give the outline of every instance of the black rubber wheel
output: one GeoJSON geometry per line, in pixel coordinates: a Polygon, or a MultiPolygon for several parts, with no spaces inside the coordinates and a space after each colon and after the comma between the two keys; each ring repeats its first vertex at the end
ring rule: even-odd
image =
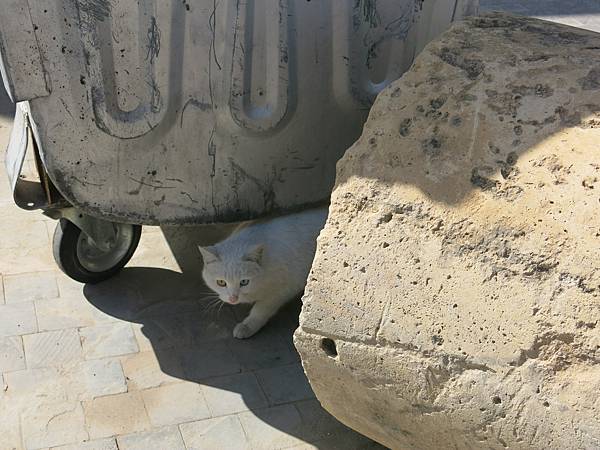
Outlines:
{"type": "Polygon", "coordinates": [[[57,264],[64,273],[76,281],[93,284],[109,279],[120,271],[132,257],[139,243],[142,230],[141,225],[119,224],[114,224],[116,233],[116,239],[113,249],[104,252],[92,245],[86,235],[73,223],[65,219],[60,219],[56,227],[53,238],[53,255],[57,264]]]}

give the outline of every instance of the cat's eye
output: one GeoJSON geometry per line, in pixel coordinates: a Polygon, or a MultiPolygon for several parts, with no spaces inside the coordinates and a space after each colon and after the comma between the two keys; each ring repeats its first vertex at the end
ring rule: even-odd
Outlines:
{"type": "Polygon", "coordinates": [[[242,279],[240,282],[240,286],[247,286],[249,284],[250,280],[248,279],[242,279]]]}
{"type": "Polygon", "coordinates": [[[221,279],[217,279],[216,281],[217,285],[221,287],[225,287],[227,284],[225,280],[221,279]]]}

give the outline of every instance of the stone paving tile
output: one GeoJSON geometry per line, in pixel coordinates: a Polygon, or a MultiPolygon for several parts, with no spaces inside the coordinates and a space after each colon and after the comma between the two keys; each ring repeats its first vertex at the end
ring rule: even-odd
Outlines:
{"type": "Polygon", "coordinates": [[[68,328],[83,327],[89,327],[114,322],[115,318],[104,313],[97,309],[83,298],[70,296],[46,300],[39,300],[34,302],[40,331],[50,331],[68,328]]]}
{"type": "Polygon", "coordinates": [[[84,357],[87,359],[94,359],[136,353],[139,351],[131,325],[125,322],[110,324],[91,327],[81,328],[80,333],[84,357]]]}
{"type": "Polygon", "coordinates": [[[142,235],[138,248],[132,258],[130,264],[133,265],[149,267],[159,267],[175,271],[179,270],[179,266],[165,239],[161,233],[146,233],[142,235]]]}
{"type": "Polygon", "coordinates": [[[136,324],[134,328],[137,341],[143,350],[177,348],[195,346],[218,340],[230,339],[235,322],[231,311],[224,310],[216,314],[200,310],[196,309],[175,315],[165,315],[144,319],[142,324],[136,324]]]}
{"type": "Polygon", "coordinates": [[[210,417],[210,412],[207,405],[199,385],[195,383],[185,382],[180,382],[142,391],[142,396],[148,415],[153,426],[159,426],[171,425],[203,419],[210,417]]]}
{"type": "Polygon", "coordinates": [[[66,402],[69,398],[65,384],[62,379],[59,369],[55,367],[45,367],[5,373],[4,377],[7,387],[6,394],[11,403],[30,408],[35,408],[40,404],[44,402],[55,402],[59,403],[66,402]]]}
{"type": "Polygon", "coordinates": [[[139,432],[149,430],[151,426],[145,410],[142,398],[140,392],[133,392],[96,398],[92,400],[83,402],[83,406],[87,428],[91,439],[95,439],[117,435],[139,432]]]}
{"type": "Polygon", "coordinates": [[[20,336],[14,336],[12,337],[8,337],[0,338],[0,372],[10,372],[25,369],[25,361],[22,340],[20,336]]]}
{"type": "Polygon", "coordinates": [[[154,345],[153,341],[148,338],[145,334],[145,330],[146,324],[142,323],[133,323],[132,327],[137,344],[140,352],[154,351],[154,345]]]}
{"type": "MultiPolygon", "coordinates": [[[[6,149],[8,145],[14,115],[15,107],[4,90],[3,88],[0,92],[0,149],[6,149]]],[[[0,161],[5,162],[5,150],[0,153],[0,161]]],[[[4,180],[7,186],[9,185],[7,180],[4,180]]],[[[12,198],[12,194],[8,195],[12,198]]]]}
{"type": "Polygon", "coordinates": [[[319,440],[311,444],[307,443],[292,447],[288,450],[388,450],[388,449],[362,435],[352,431],[351,431],[319,440]]]}
{"type": "Polygon", "coordinates": [[[6,220],[0,221],[0,248],[5,250],[31,247],[33,242],[36,246],[46,245],[50,243],[48,237],[47,230],[44,222],[40,221],[6,220]]]}
{"type": "Polygon", "coordinates": [[[62,272],[57,272],[56,278],[59,291],[60,297],[77,297],[82,299],[86,299],[83,293],[86,285],[70,278],[62,272]]]}
{"type": "Polygon", "coordinates": [[[28,301],[54,298],[58,297],[58,286],[56,280],[55,272],[44,272],[30,273],[15,275],[10,275],[4,276],[5,298],[7,304],[28,301]]]}
{"type": "Polygon", "coordinates": [[[298,354],[287,345],[276,328],[268,324],[264,329],[250,339],[243,340],[235,339],[231,339],[227,342],[229,348],[241,365],[243,370],[254,370],[289,364],[298,361],[298,354]]]}
{"type": "Polygon", "coordinates": [[[34,305],[32,302],[7,305],[0,305],[0,336],[10,336],[34,333],[38,331],[38,327],[35,312],[34,305]]]}
{"type": "Polygon", "coordinates": [[[14,404],[5,392],[6,384],[0,392],[0,450],[7,450],[22,449],[22,443],[19,420],[21,412],[19,406],[14,404]]]}
{"type": "Polygon", "coordinates": [[[82,361],[75,364],[56,367],[46,367],[34,369],[29,369],[6,373],[7,392],[11,401],[19,403],[24,407],[35,407],[42,402],[61,402],[73,400],[88,400],[99,396],[116,394],[126,392],[127,387],[119,361],[115,359],[106,359],[104,360],[82,361]]]}
{"type": "MultiPolygon", "coordinates": [[[[233,313],[237,322],[241,322],[247,317],[249,313],[252,308],[252,306],[248,304],[240,304],[233,306],[227,306],[233,313]]],[[[256,336],[263,334],[267,330],[271,329],[272,322],[270,321],[256,336]]],[[[280,314],[276,314],[277,317],[280,314]]]]}
{"type": "Polygon", "coordinates": [[[339,422],[325,411],[316,400],[308,400],[245,413],[239,414],[242,425],[252,448],[263,449],[296,448],[324,448],[328,447],[335,443],[338,436],[343,445],[331,448],[350,449],[384,449],[377,445],[371,448],[372,441],[351,430],[339,422]]]}
{"type": "Polygon", "coordinates": [[[235,375],[211,379],[202,385],[202,390],[212,416],[216,417],[246,411],[250,409],[263,408],[269,405],[253,373],[244,373],[235,375]]]}
{"type": "Polygon", "coordinates": [[[127,380],[129,391],[140,390],[156,387],[165,384],[181,381],[181,379],[169,374],[183,374],[182,364],[175,353],[162,354],[160,363],[155,352],[148,351],[125,357],[121,359],[122,366],[127,380]]]}
{"type": "Polygon", "coordinates": [[[83,361],[78,365],[71,378],[69,385],[78,395],[79,400],[89,400],[98,397],[123,393],[127,391],[127,386],[124,374],[119,359],[102,359],[98,360],[83,361]]]}
{"type": "MultiPolygon", "coordinates": [[[[12,201],[13,197],[9,179],[6,170],[2,170],[0,173],[0,201],[7,202],[12,201]]],[[[5,153],[3,150],[0,154],[2,154],[3,159],[5,153]]],[[[0,126],[0,130],[3,132],[0,136],[4,134],[4,130],[3,131],[0,126]]],[[[1,147],[4,149],[5,147],[1,147]]],[[[1,166],[4,167],[4,165],[1,166]]]]}
{"type": "Polygon", "coordinates": [[[17,416],[16,418],[12,418],[0,424],[0,432],[2,436],[2,440],[0,443],[0,450],[23,450],[22,443],[21,435],[17,416]]]}
{"type": "Polygon", "coordinates": [[[186,379],[193,381],[199,381],[207,378],[238,373],[241,371],[241,365],[230,351],[224,342],[216,341],[205,346],[195,348],[183,349],[179,352],[186,379]]]}
{"type": "Polygon", "coordinates": [[[53,447],[52,450],[119,450],[116,442],[115,438],[108,438],[104,439],[82,442],[75,444],[57,447],[53,447]]]}
{"type": "MultiPolygon", "coordinates": [[[[140,322],[144,315],[149,313],[157,303],[164,302],[159,296],[161,278],[166,271],[154,268],[145,268],[127,267],[118,274],[106,282],[93,285],[82,286],[76,283],[63,280],[59,280],[59,290],[67,292],[69,296],[79,296],[84,301],[88,302],[105,313],[123,321],[132,322],[140,322]]],[[[176,296],[177,286],[170,285],[169,290],[171,297],[176,296]]],[[[164,310],[156,314],[164,314],[164,310]]]]}
{"type": "Polygon", "coordinates": [[[198,421],[179,425],[187,450],[241,450],[250,449],[250,445],[247,439],[238,417],[234,415],[198,421]]]}
{"type": "Polygon", "coordinates": [[[21,415],[21,424],[24,443],[26,448],[35,449],[63,445],[82,441],[88,438],[85,426],[83,411],[80,402],[53,402],[51,403],[45,403],[34,409],[25,409],[21,415]]]}
{"type": "Polygon", "coordinates": [[[303,371],[301,364],[297,363],[291,365],[260,370],[256,372],[259,381],[271,405],[273,405],[291,402],[305,399],[314,398],[314,394],[303,371]]]}
{"type": "Polygon", "coordinates": [[[173,426],[154,430],[147,432],[122,436],[117,437],[118,450],[186,450],[184,444],[182,437],[177,426],[173,426]]]}
{"type": "MultiPolygon", "coordinates": [[[[41,211],[35,211],[25,210],[17,206],[13,201],[11,196],[10,201],[3,201],[0,197],[0,217],[2,217],[4,221],[14,221],[22,223],[25,222],[47,222],[54,223],[56,221],[42,214],[41,211]]],[[[5,153],[0,150],[0,154],[5,153]]],[[[4,166],[1,167],[4,171],[4,166]]],[[[1,146],[1,150],[3,150],[1,146]]]]}
{"type": "Polygon", "coordinates": [[[295,405],[300,415],[304,428],[306,432],[305,436],[311,440],[315,440],[324,439],[353,431],[347,427],[336,419],[325,410],[323,408],[317,399],[296,402],[295,405]]]}
{"type": "Polygon", "coordinates": [[[80,340],[77,330],[72,329],[62,330],[26,335],[23,338],[27,368],[35,368],[49,366],[56,366],[73,363],[82,359],[82,352],[80,340]]]}
{"type": "Polygon", "coordinates": [[[282,449],[302,444],[306,441],[296,436],[301,436],[304,432],[302,420],[298,411],[293,404],[288,404],[262,410],[245,412],[238,415],[251,448],[256,449],[282,449]]]}
{"type": "Polygon", "coordinates": [[[51,247],[47,237],[44,235],[43,239],[36,239],[34,248],[31,243],[5,251],[0,259],[0,272],[5,276],[12,274],[28,273],[40,271],[48,271],[56,267],[52,254],[51,247]]]}
{"type": "Polygon", "coordinates": [[[160,226],[150,225],[146,225],[148,226],[144,226],[142,232],[143,235],[159,233],[162,231],[160,226]]]}

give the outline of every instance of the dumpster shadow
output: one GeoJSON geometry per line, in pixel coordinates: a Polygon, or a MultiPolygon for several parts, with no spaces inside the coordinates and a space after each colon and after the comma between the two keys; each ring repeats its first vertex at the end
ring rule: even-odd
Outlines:
{"type": "Polygon", "coordinates": [[[15,109],[15,105],[10,99],[4,87],[5,86],[0,86],[0,117],[12,119],[14,117],[15,109]]]}
{"type": "Polygon", "coordinates": [[[383,448],[344,426],[322,409],[316,400],[301,367],[299,357],[293,345],[293,333],[297,327],[301,304],[300,299],[290,302],[255,336],[244,341],[232,338],[232,329],[247,313],[248,307],[227,305],[221,302],[211,302],[212,297],[201,278],[202,262],[196,244],[206,245],[220,240],[230,232],[231,226],[217,227],[192,227],[162,228],[163,234],[182,272],[153,267],[128,267],[108,282],[84,286],[84,293],[89,302],[106,314],[137,324],[141,337],[141,351],[153,351],[162,372],[170,376],[220,390],[214,392],[219,397],[227,392],[234,393],[252,413],[242,413],[252,425],[255,419],[287,434],[323,449],[336,448],[352,449],[383,448]]]}

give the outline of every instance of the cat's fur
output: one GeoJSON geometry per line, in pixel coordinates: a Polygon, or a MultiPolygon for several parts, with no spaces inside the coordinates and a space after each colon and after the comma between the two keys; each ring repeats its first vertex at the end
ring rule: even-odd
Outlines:
{"type": "Polygon", "coordinates": [[[226,239],[211,247],[199,247],[204,261],[203,277],[207,286],[218,294],[222,301],[230,304],[249,303],[254,305],[247,317],[234,328],[233,333],[234,337],[242,339],[252,336],[264,326],[280,307],[303,291],[314,258],[317,237],[327,218],[327,208],[317,208],[268,220],[252,222],[240,226],[226,239]],[[217,280],[226,281],[226,286],[219,286],[217,280]],[[243,280],[250,280],[246,286],[239,286],[243,280]]]}

